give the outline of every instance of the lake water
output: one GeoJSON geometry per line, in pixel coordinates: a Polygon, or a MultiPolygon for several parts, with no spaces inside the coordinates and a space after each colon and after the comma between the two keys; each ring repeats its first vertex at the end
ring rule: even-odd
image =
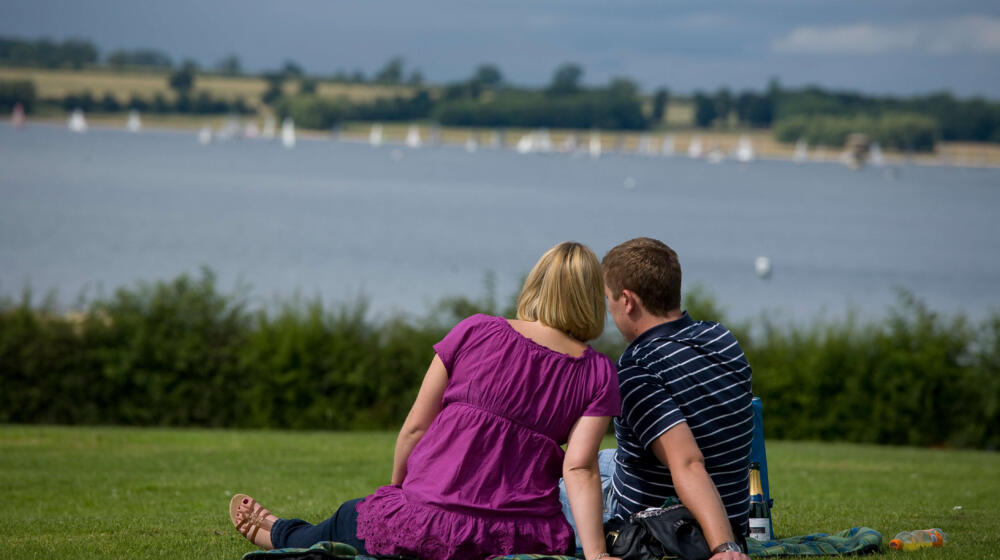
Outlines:
{"type": "Polygon", "coordinates": [[[61,302],[69,305],[82,293],[93,295],[144,280],[170,279],[205,265],[214,269],[225,292],[248,283],[253,302],[263,304],[295,294],[321,295],[326,302],[352,301],[364,293],[376,314],[400,311],[421,314],[443,295],[482,296],[486,274],[495,273],[498,296],[506,302],[542,251],[567,238],[588,244],[600,256],[617,243],[635,236],[655,236],[679,252],[687,288],[698,282],[718,300],[733,319],[766,314],[799,320],[842,316],[849,307],[876,317],[895,301],[895,287],[908,289],[937,311],[962,311],[977,318],[1000,306],[1000,170],[909,166],[852,171],[838,164],[765,161],[713,165],[685,158],[653,158],[612,154],[596,159],[487,150],[469,153],[458,147],[411,149],[326,141],[301,141],[292,151],[265,140],[198,145],[194,133],[97,130],[75,135],[58,126],[35,125],[19,131],[0,123],[0,295],[16,296],[28,285],[37,293],[55,289],[61,302]],[[755,257],[769,257],[774,276],[764,281],[754,273],[755,257]]]}

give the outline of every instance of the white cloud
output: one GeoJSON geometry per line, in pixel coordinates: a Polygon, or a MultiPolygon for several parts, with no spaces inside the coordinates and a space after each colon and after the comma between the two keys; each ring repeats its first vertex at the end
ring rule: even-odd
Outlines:
{"type": "Polygon", "coordinates": [[[940,54],[987,53],[1000,53],[1000,18],[991,16],[978,16],[970,15],[934,21],[922,21],[888,25],[865,23],[840,26],[805,26],[796,28],[791,33],[771,43],[775,52],[789,54],[877,54],[895,52],[916,52],[940,54]]]}

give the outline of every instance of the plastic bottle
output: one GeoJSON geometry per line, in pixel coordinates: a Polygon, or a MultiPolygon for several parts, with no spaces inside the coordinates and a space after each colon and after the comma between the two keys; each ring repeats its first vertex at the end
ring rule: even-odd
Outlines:
{"type": "Polygon", "coordinates": [[[947,543],[947,536],[941,529],[935,528],[922,530],[906,531],[898,533],[889,543],[889,547],[894,550],[910,551],[930,547],[940,547],[947,543]]]}

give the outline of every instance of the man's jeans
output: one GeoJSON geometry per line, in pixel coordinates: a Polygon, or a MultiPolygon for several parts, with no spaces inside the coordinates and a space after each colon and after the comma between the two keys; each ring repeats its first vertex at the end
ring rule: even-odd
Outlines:
{"type": "MultiPolygon", "coordinates": [[[[606,521],[613,516],[617,505],[617,500],[612,487],[612,476],[615,466],[615,455],[616,449],[604,449],[599,452],[598,461],[601,478],[603,505],[602,521],[606,521]]],[[[576,547],[582,547],[572,514],[564,481],[560,479],[559,485],[560,499],[563,513],[576,534],[576,547]]]]}

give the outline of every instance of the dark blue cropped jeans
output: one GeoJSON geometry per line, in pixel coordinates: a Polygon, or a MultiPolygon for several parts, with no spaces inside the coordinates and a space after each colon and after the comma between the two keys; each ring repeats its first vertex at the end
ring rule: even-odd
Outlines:
{"type": "Polygon", "coordinates": [[[363,541],[357,538],[357,512],[356,505],[365,498],[360,498],[343,503],[333,516],[326,520],[314,525],[300,519],[278,519],[271,528],[271,538],[274,548],[307,548],[319,542],[326,541],[333,541],[350,545],[357,549],[360,554],[367,554],[363,541]]]}

